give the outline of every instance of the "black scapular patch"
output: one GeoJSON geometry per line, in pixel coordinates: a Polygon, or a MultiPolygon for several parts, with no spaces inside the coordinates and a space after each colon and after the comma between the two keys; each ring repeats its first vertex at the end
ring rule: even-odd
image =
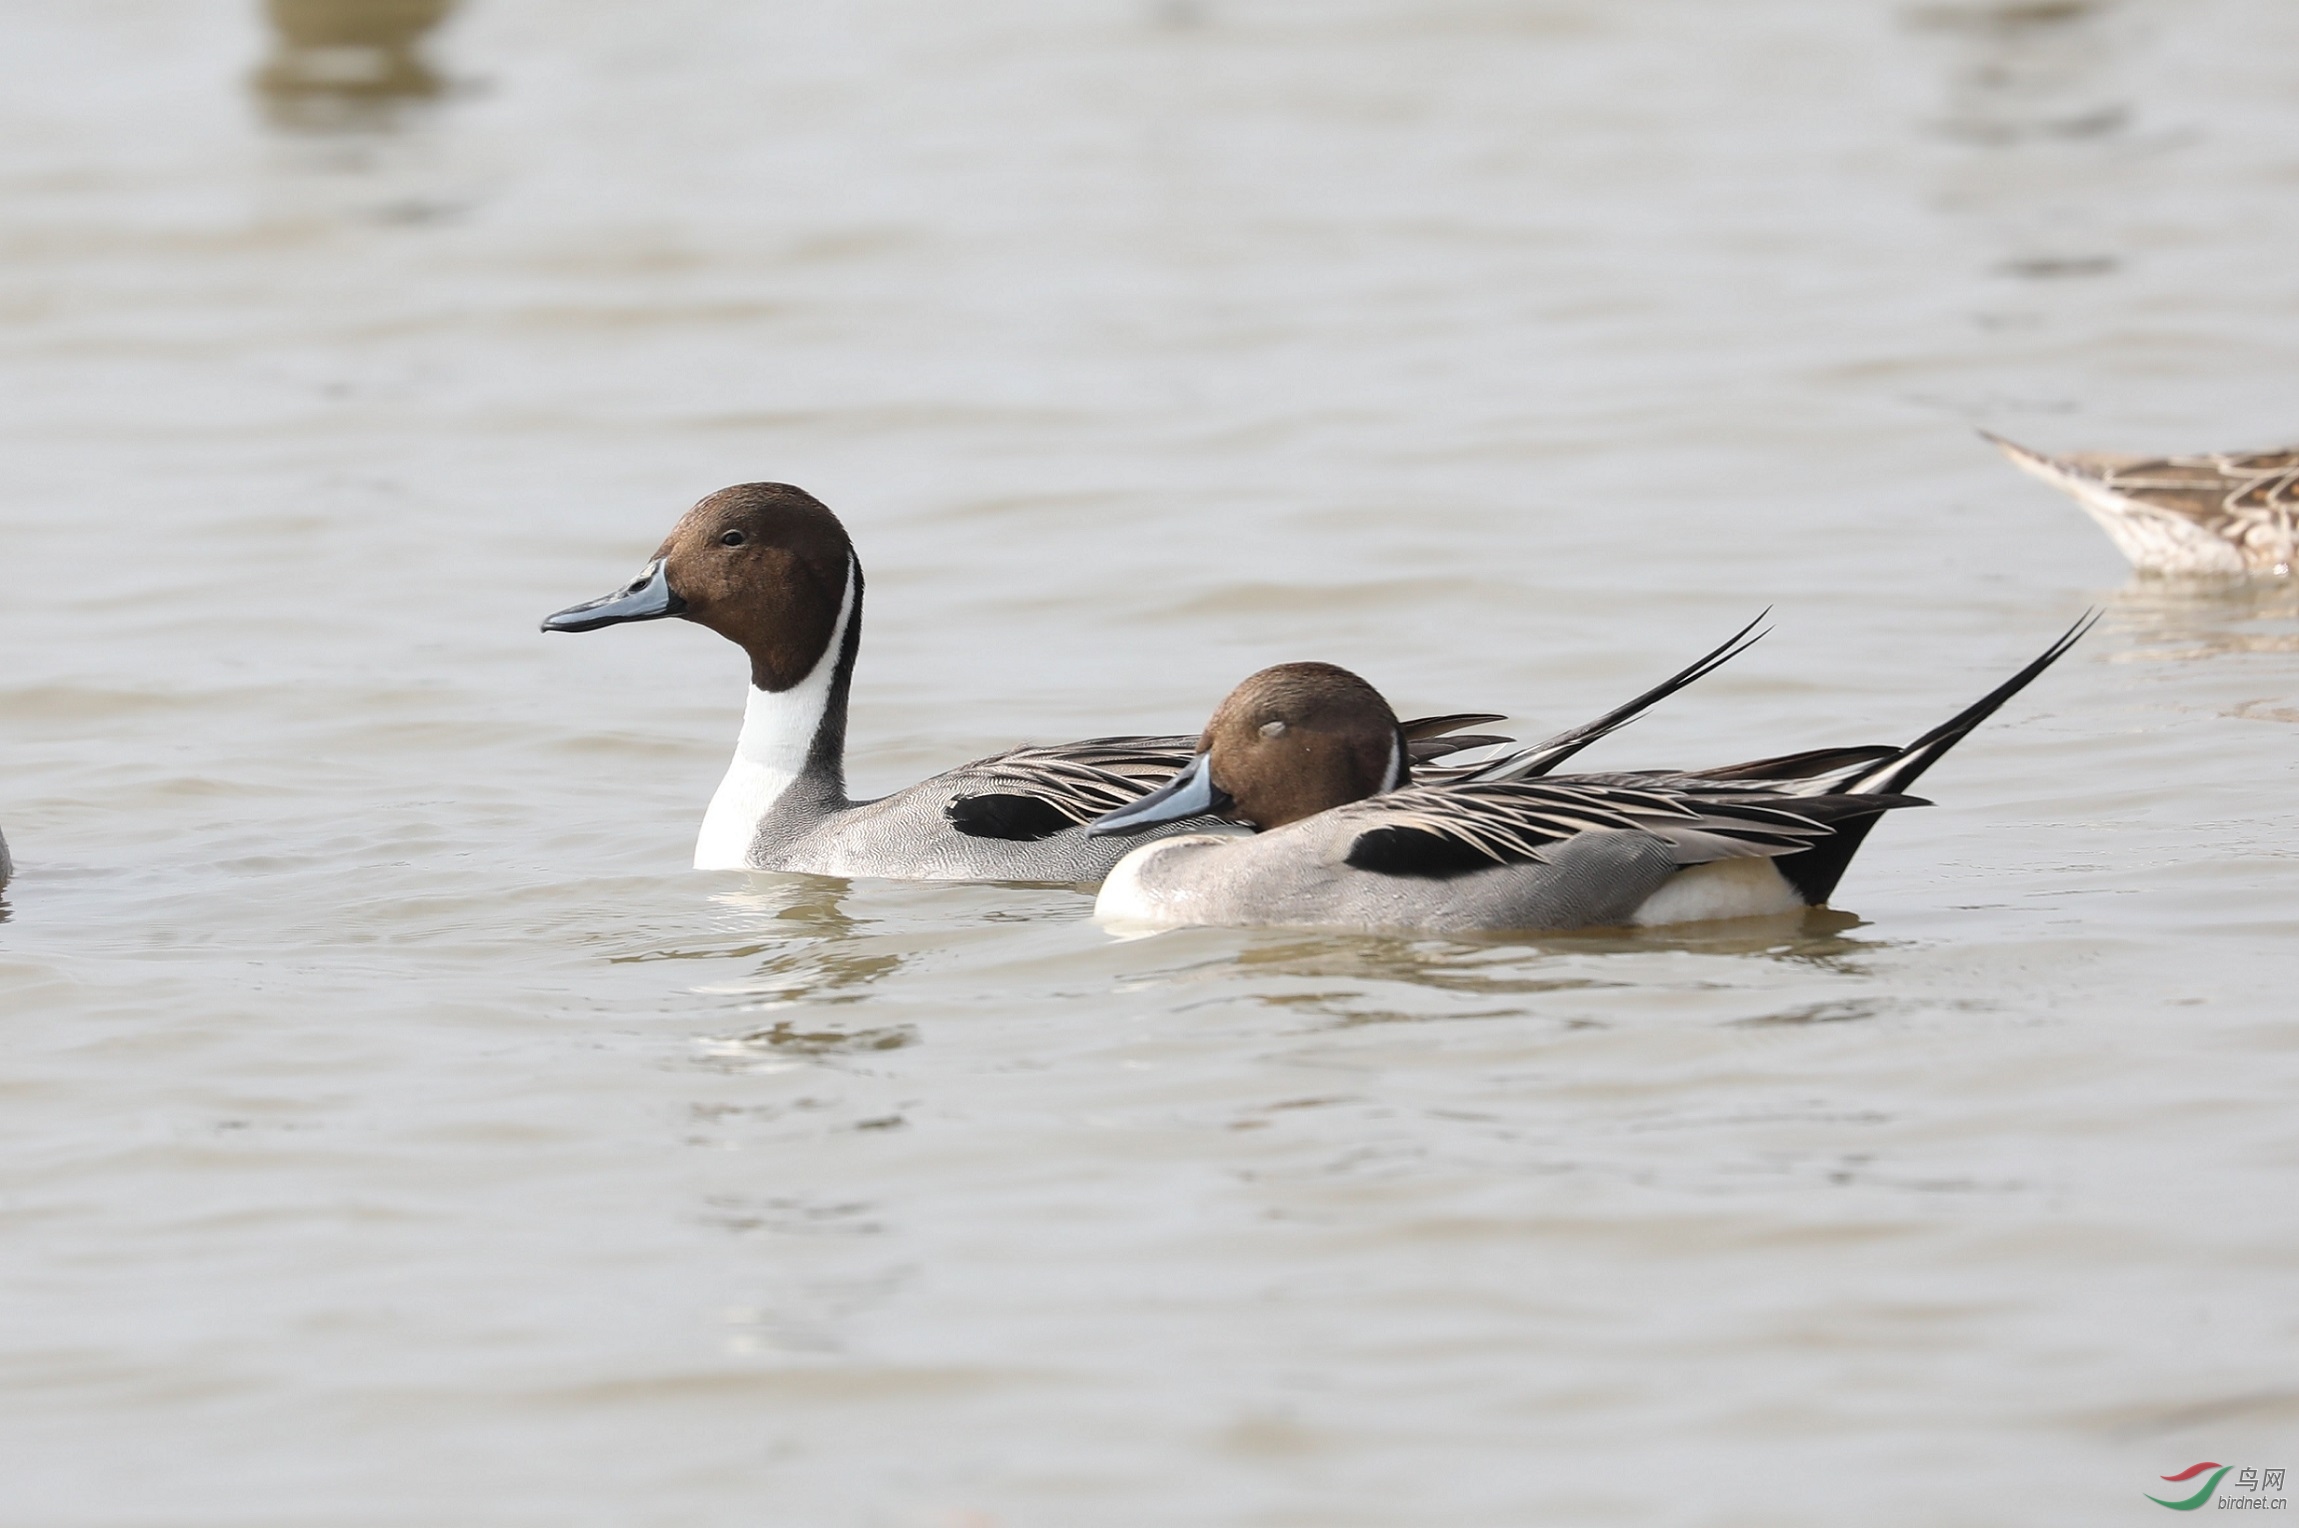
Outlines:
{"type": "Polygon", "coordinates": [[[1498,862],[1491,856],[1457,839],[1419,829],[1383,826],[1358,835],[1345,859],[1348,865],[1371,873],[1429,879],[1447,879],[1497,866],[1498,862]]]}
{"type": "Polygon", "coordinates": [[[945,806],[944,815],[956,831],[970,836],[1024,842],[1039,841],[1079,824],[1071,817],[1043,798],[1016,794],[985,794],[955,798],[945,806]]]}

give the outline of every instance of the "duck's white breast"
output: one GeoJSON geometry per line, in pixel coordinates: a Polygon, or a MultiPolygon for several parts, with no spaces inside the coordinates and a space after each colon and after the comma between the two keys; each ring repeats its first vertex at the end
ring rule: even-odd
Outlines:
{"type": "Polygon", "coordinates": [[[1108,873],[1097,895],[1093,914],[1095,921],[1118,931],[1173,927],[1195,922],[1186,909],[1187,893],[1177,896],[1173,877],[1156,872],[1175,868],[1159,861],[1174,854],[1193,855],[1238,842],[1234,835],[1190,834],[1156,840],[1130,852],[1108,873]]]}
{"type": "Polygon", "coordinates": [[[850,568],[840,612],[826,648],[804,680],[784,692],[750,688],[735,755],[706,812],[695,849],[694,868],[705,870],[746,869],[761,820],[802,772],[828,705],[854,602],[856,581],[850,568]]]}

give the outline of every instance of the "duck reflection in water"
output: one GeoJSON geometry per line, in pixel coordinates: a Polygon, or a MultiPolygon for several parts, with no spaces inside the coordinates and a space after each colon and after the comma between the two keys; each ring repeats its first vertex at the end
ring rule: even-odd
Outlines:
{"type": "Polygon", "coordinates": [[[782,1001],[838,999],[848,989],[868,985],[900,968],[902,954],[873,944],[864,933],[869,921],[853,917],[842,908],[851,883],[829,876],[760,874],[745,891],[724,893],[711,899],[733,916],[720,924],[735,936],[730,941],[669,945],[615,958],[618,962],[749,960],[764,957],[747,977],[712,983],[699,990],[782,1001]]]}
{"type": "Polygon", "coordinates": [[[1913,30],[1948,40],[1953,45],[1947,73],[1947,109],[1937,129],[1950,139],[1994,149],[2113,136],[2127,127],[2132,111],[2120,94],[2116,68],[2134,40],[2115,0],[1952,0],[1911,7],[1903,16],[1913,30]]]}
{"type": "MultiPolygon", "coordinates": [[[[1942,56],[1944,97],[1928,131],[1961,149],[1939,160],[1931,201],[1946,217],[1978,234],[1992,274],[2022,283],[2111,278],[2122,266],[2131,192],[2130,145],[2134,115],[2133,65],[2143,51],[2144,31],[2120,0],[1921,0],[1901,13],[1919,40],[1942,56]]],[[[1997,287],[1975,320],[1984,328],[2025,328],[2044,321],[2019,287],[1997,287]]],[[[2072,401],[2031,397],[2016,405],[2027,412],[2066,410],[2072,401]]]]}
{"type": "Polygon", "coordinates": [[[409,103],[428,101],[444,93],[447,82],[422,54],[422,41],[453,11],[458,0],[265,0],[264,8],[273,37],[273,50],[254,77],[254,86],[273,124],[295,131],[340,131],[390,127],[409,103]]]}
{"type": "Polygon", "coordinates": [[[2135,576],[2123,589],[2105,595],[2111,629],[2129,637],[2130,646],[2110,661],[2134,663],[2190,663],[2228,656],[2299,653],[2299,579],[2236,578],[2142,574],[2135,576]]]}
{"type": "Polygon", "coordinates": [[[754,876],[750,889],[713,898],[720,904],[765,922],[753,925],[756,936],[733,950],[709,952],[762,958],[747,977],[705,985],[698,990],[711,995],[739,997],[744,1011],[804,1004],[808,1012],[721,1036],[704,1044],[704,1062],[719,1069],[744,1070],[776,1058],[830,1061],[845,1055],[904,1048],[917,1041],[911,1025],[844,1026],[821,1015],[820,1006],[860,1002],[871,986],[901,969],[905,956],[893,942],[868,938],[869,920],[853,917],[842,905],[852,886],[845,879],[794,874],[754,876]]]}
{"type": "Polygon", "coordinates": [[[1581,958],[1668,952],[1756,958],[1848,974],[1862,974],[1860,959],[1882,947],[1882,942],[1852,935],[1870,924],[1859,915],[1828,907],[1810,907],[1761,918],[1655,928],[1538,932],[1450,932],[1440,936],[1320,932],[1294,929],[1254,930],[1221,970],[1250,970],[1269,975],[1395,981],[1461,994],[1511,996],[1592,986],[1585,975],[1555,973],[1581,958]]]}

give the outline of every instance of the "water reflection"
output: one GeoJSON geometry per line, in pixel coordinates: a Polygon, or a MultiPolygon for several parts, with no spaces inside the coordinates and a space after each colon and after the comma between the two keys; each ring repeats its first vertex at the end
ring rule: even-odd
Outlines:
{"type": "Polygon", "coordinates": [[[2002,146],[2045,140],[2081,140],[2113,134],[2128,125],[2131,107],[2116,93],[2112,76],[2122,42],[2118,5],[2099,0],[2015,0],[2011,3],[1949,4],[1920,6],[1907,13],[1910,24],[1919,31],[1949,37],[1955,50],[1948,76],[1948,105],[1939,126],[1945,135],[1971,143],[2002,146]]]}
{"type": "MultiPolygon", "coordinates": [[[[847,1031],[823,1020],[782,1020],[763,1027],[701,1042],[700,1057],[707,1066],[724,1071],[780,1070],[778,1066],[760,1064],[781,1061],[829,1062],[838,1058],[906,1048],[918,1043],[918,1032],[912,1025],[866,1026],[847,1031]]],[[[898,1117],[857,1122],[852,1128],[895,1128],[901,1123],[898,1117]]]]}
{"type": "Polygon", "coordinates": [[[1788,1027],[1868,1021],[1884,1016],[1892,1005],[1882,1000],[1841,1000],[1797,1005],[1787,1008],[1732,1021],[1735,1027],[1788,1027]]]}
{"type": "MultiPolygon", "coordinates": [[[[1211,987],[1203,1006],[1226,1005],[1238,996],[1237,983],[1244,978],[1253,1003],[1345,1027],[1484,1018],[1521,1018],[1538,1012],[1570,1028],[1602,1024],[1593,1014],[1621,995],[1677,986],[1685,991],[1753,993],[1790,976],[1820,976],[1832,982],[1871,976],[1868,961],[1887,946],[1847,936],[1865,924],[1858,916],[1830,909],[1661,930],[1609,930],[1570,934],[1410,937],[1264,929],[1201,942],[1190,964],[1145,974],[1160,984],[1211,987]],[[1652,958],[1695,957],[1677,976],[1655,967],[1652,958]],[[1216,942],[1215,959],[1201,964],[1204,942],[1216,942]]],[[[1175,1012],[1201,1004],[1179,1001],[1175,1012]]]]}
{"type": "Polygon", "coordinates": [[[821,1013],[822,1006],[859,1003],[874,985],[903,967],[907,950],[866,934],[867,923],[844,910],[852,884],[842,879],[805,875],[752,876],[744,889],[715,895],[713,902],[731,914],[721,925],[726,938],[661,947],[616,959],[635,963],[669,960],[756,960],[747,974],[697,985],[697,995],[735,999],[735,1007],[745,1013],[805,1006],[805,1013],[702,1039],[699,1052],[704,1063],[719,1070],[756,1071],[904,1048],[917,1042],[917,1030],[908,1024],[843,1026],[821,1013]]]}
{"type": "Polygon", "coordinates": [[[423,57],[422,42],[453,10],[458,0],[264,0],[274,49],[255,75],[253,85],[272,124],[294,131],[356,131],[390,127],[411,104],[435,99],[446,90],[447,80],[423,57]]]}
{"type": "Polygon", "coordinates": [[[859,1001],[863,989],[898,970],[905,960],[902,950],[863,935],[867,924],[844,911],[851,884],[841,879],[806,875],[759,875],[744,890],[716,896],[713,902],[737,912],[746,937],[737,944],[660,950],[648,959],[762,957],[748,977],[712,983],[697,990],[707,993],[737,995],[762,1004],[859,1001]]]}
{"type": "Polygon", "coordinates": [[[1554,936],[1543,942],[1552,953],[1648,953],[1674,951],[1710,956],[1753,957],[1835,971],[1847,971],[1849,958],[1876,953],[1879,944],[1844,936],[1867,925],[1858,915],[1828,907],[1813,907],[1778,915],[1644,929],[1554,936]]]}
{"type": "Polygon", "coordinates": [[[2231,655],[2299,653],[2299,580],[2137,575],[2124,588],[2106,596],[2111,628],[2128,636],[2131,644],[2115,661],[2154,663],[2190,662],[2231,655]]]}
{"type": "Polygon", "coordinates": [[[1450,991],[1547,991],[1563,986],[1634,985],[1636,977],[1609,980],[1540,978],[1509,988],[1493,972],[1520,969],[1525,957],[1562,959],[1604,955],[1679,952],[1724,956],[1749,956],[1834,967],[1845,957],[1874,950],[1871,944],[1842,937],[1865,923],[1858,916],[1828,908],[1812,908],[1776,916],[1657,928],[1554,933],[1463,933],[1434,938],[1274,931],[1235,955],[1235,966],[1294,974],[1343,974],[1383,980],[1405,980],[1450,991]]]}
{"type": "MultiPolygon", "coordinates": [[[[1938,135],[1973,151],[1954,160],[1937,188],[1938,201],[1951,214],[1993,222],[1991,273],[2025,283],[2095,280],[2118,272],[2122,263],[2110,225],[2129,189],[2125,167],[2134,115],[2124,68],[2140,37],[2133,9],[2115,0],[1978,0],[1920,5],[1903,12],[1909,29],[1939,45],[1944,55],[1944,104],[1931,126],[1938,135]]],[[[1999,327],[2010,320],[1998,313],[1981,321],[1999,327]]]]}

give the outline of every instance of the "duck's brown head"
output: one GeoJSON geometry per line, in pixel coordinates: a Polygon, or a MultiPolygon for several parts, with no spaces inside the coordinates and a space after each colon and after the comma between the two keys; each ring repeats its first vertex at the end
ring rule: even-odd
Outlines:
{"type": "Polygon", "coordinates": [[[1223,701],[1203,732],[1195,760],[1162,789],[1091,824],[1089,834],[1125,833],[1190,816],[1218,815],[1267,831],[1403,785],[1410,776],[1404,735],[1391,707],[1371,685],[1351,672],[1330,664],[1310,662],[1278,665],[1252,674],[1223,701]]]}
{"type": "Polygon", "coordinates": [[[678,616],[708,627],[742,647],[751,659],[753,686],[766,691],[788,690],[812,673],[832,643],[850,577],[859,585],[859,566],[842,523],[819,500],[790,484],[758,483],[727,487],[701,500],[683,516],[636,579],[618,591],[555,613],[541,623],[544,631],[585,631],[608,625],[678,616]]]}

